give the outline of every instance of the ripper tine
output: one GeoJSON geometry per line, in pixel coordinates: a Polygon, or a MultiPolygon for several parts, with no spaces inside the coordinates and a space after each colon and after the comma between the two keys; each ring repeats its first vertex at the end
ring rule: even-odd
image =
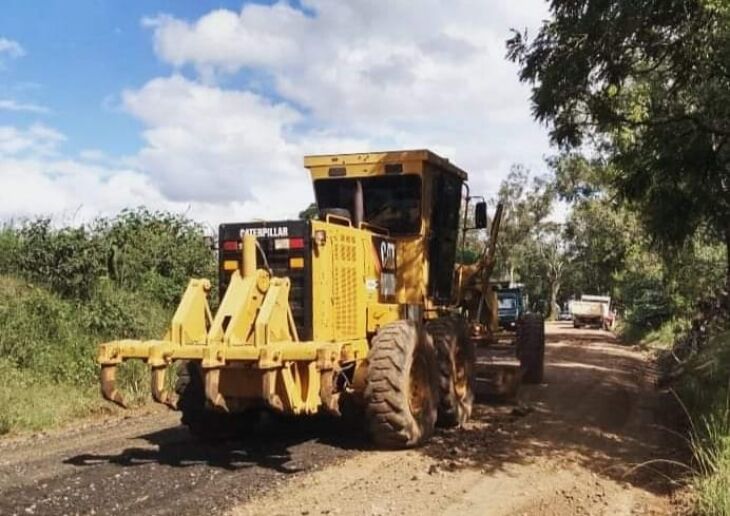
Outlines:
{"type": "Polygon", "coordinates": [[[101,382],[101,391],[104,398],[124,408],[129,408],[121,393],[116,389],[116,365],[102,365],[100,376],[101,382]]]}
{"type": "Polygon", "coordinates": [[[172,409],[177,409],[177,400],[175,396],[171,395],[169,391],[165,390],[166,367],[151,367],[151,387],[153,399],[157,402],[165,405],[172,409]]]}

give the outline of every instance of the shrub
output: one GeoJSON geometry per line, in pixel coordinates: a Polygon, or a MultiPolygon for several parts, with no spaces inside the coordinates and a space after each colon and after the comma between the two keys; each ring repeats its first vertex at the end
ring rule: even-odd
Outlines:
{"type": "MultiPolygon", "coordinates": [[[[4,379],[0,387],[0,434],[17,429],[39,428],[60,422],[98,406],[98,367],[94,359],[99,342],[125,338],[161,338],[190,277],[214,277],[216,269],[214,254],[205,242],[203,228],[182,216],[138,210],[124,212],[113,219],[99,219],[88,225],[75,228],[55,228],[48,218],[0,228],[0,373],[4,379]]],[[[149,372],[141,362],[128,362],[119,367],[119,385],[133,403],[149,398],[149,372]]]]}

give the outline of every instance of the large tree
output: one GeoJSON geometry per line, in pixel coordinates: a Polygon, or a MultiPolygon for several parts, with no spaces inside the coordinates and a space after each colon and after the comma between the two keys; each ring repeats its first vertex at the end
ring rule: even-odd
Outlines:
{"type": "Polygon", "coordinates": [[[712,233],[728,248],[727,279],[730,285],[730,1],[723,0],[551,0],[551,15],[534,39],[518,32],[508,43],[508,56],[521,65],[520,79],[531,84],[534,117],[549,126],[552,140],[563,149],[586,148],[606,158],[612,164],[610,180],[619,199],[636,209],[658,243],[679,247],[699,230],[712,233]]]}
{"type": "Polygon", "coordinates": [[[501,226],[497,249],[497,272],[502,278],[514,281],[519,274],[520,267],[525,263],[526,255],[532,251],[531,245],[541,226],[550,214],[554,197],[552,182],[546,177],[533,177],[522,165],[514,165],[509,174],[502,182],[496,199],[492,203],[501,202],[504,207],[504,214],[501,226]]]}

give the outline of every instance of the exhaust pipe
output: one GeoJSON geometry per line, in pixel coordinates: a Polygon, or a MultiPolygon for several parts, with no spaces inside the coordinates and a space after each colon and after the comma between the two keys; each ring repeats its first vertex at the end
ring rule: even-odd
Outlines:
{"type": "Polygon", "coordinates": [[[114,403],[126,409],[128,406],[121,393],[116,387],[116,365],[102,365],[100,376],[101,384],[101,391],[102,395],[105,399],[114,403]]]}

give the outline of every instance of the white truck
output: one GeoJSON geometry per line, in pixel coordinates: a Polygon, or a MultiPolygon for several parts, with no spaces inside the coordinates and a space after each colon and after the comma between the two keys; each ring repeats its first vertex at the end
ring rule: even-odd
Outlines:
{"type": "Polygon", "coordinates": [[[611,307],[611,296],[582,295],[580,300],[574,300],[570,302],[569,308],[572,318],[574,327],[579,328],[582,326],[594,325],[605,330],[609,330],[613,329],[615,321],[615,315],[611,307]]]}

